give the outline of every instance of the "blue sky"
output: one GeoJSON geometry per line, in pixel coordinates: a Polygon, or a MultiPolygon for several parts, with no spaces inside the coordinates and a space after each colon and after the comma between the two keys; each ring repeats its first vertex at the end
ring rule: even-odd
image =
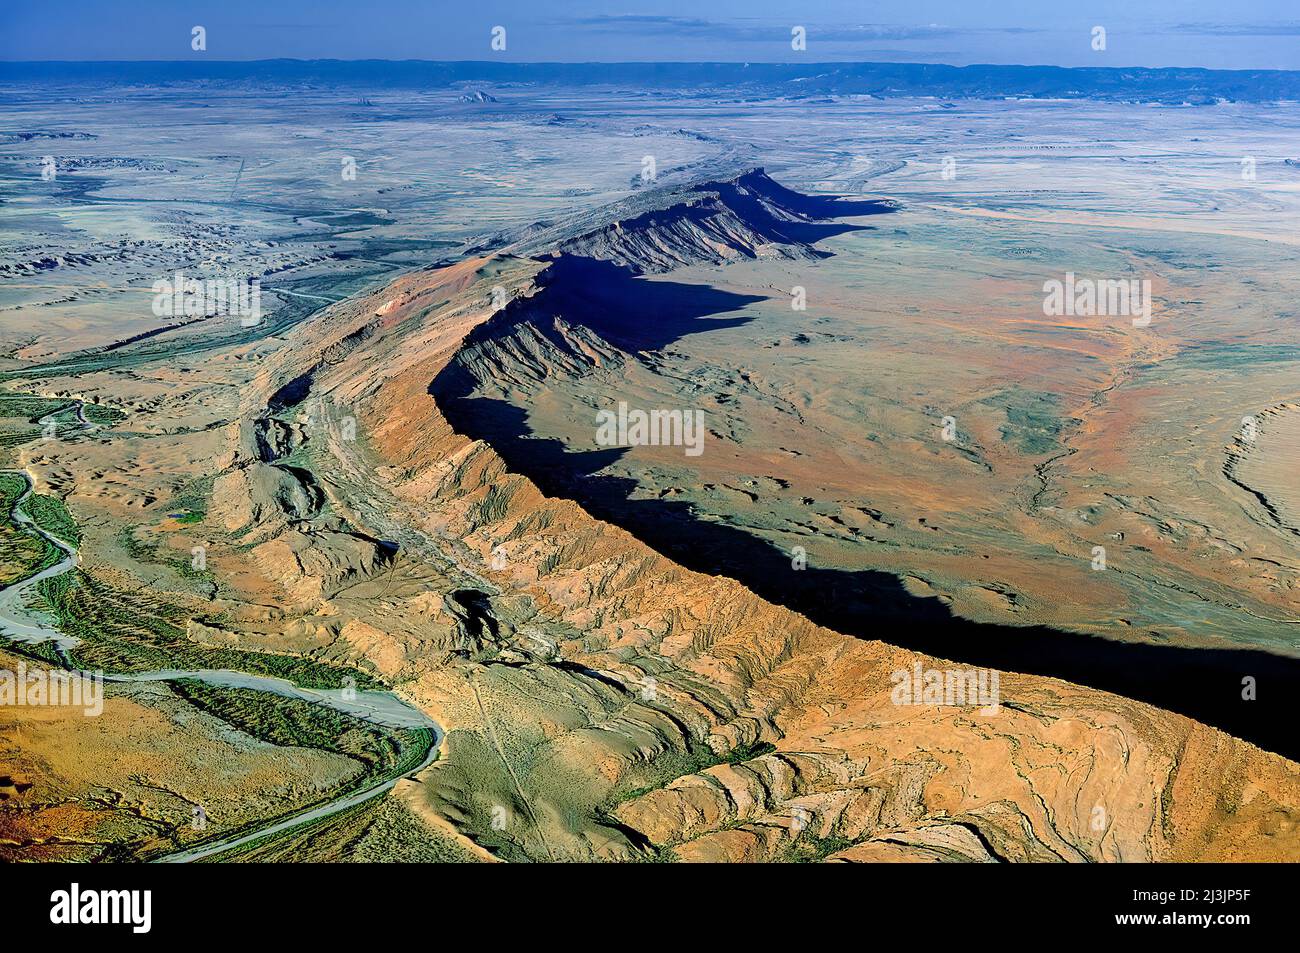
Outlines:
{"type": "Polygon", "coordinates": [[[706,0],[634,3],[495,0],[453,3],[439,0],[62,0],[56,5],[9,0],[0,11],[0,60],[188,59],[202,57],[227,60],[277,58],[506,59],[516,61],[872,61],[1081,65],[1300,69],[1300,0],[901,0],[803,0],[706,0]],[[197,24],[207,28],[207,52],[190,50],[191,28],[197,24]],[[795,53],[789,43],[794,25],[807,27],[808,50],[795,53]],[[506,27],[506,52],[490,50],[490,29],[497,24],[506,27]],[[1107,29],[1107,51],[1095,52],[1089,44],[1094,25],[1107,29]]]}

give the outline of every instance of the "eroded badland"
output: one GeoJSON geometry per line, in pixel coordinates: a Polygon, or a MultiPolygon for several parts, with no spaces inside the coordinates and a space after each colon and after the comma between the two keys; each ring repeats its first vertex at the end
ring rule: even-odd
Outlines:
{"type": "MultiPolygon", "coordinates": [[[[1290,860],[1300,858],[1300,755],[1286,714],[1300,682],[1300,515],[1296,207],[1300,168],[1281,159],[1294,119],[1271,107],[901,100],[751,101],[538,88],[498,92],[496,103],[375,95],[354,108],[304,95],[291,117],[238,90],[215,96],[216,115],[182,128],[183,94],[160,93],[159,148],[142,150],[101,111],[65,114],[61,127],[90,138],[12,142],[2,160],[7,185],[54,149],[67,171],[3,209],[26,232],[3,245],[5,584],[70,560],[66,571],[28,585],[0,620],[65,638],[6,641],[6,661],[108,673],[103,714],[0,706],[0,854],[10,859],[149,858],[216,845],[243,859],[1047,861],[1290,860]],[[268,315],[251,328],[228,316],[158,317],[150,308],[152,281],[206,268],[260,279],[268,315]],[[1067,276],[1150,280],[1150,316],[1047,313],[1043,284],[1067,276]],[[675,441],[600,440],[597,419],[624,408],[701,414],[700,453],[675,441]],[[917,696],[900,705],[898,672],[994,673],[998,701],[917,696]],[[222,141],[238,133],[246,153],[236,189],[222,141]],[[356,177],[339,177],[338,128],[348,128],[356,177]],[[1255,181],[1236,175],[1244,141],[1261,156],[1255,181]],[[304,824],[238,842],[301,813],[304,824]],[[215,684],[218,669],[256,678],[215,684]],[[799,136],[780,133],[797,107],[799,136]]],[[[54,128],[37,92],[11,126],[54,128]]]]}

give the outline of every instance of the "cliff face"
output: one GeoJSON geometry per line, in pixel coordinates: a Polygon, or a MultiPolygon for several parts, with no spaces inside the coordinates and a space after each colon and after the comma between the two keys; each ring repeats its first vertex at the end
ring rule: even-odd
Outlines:
{"type": "MultiPolygon", "coordinates": [[[[1295,764],[1196,722],[1126,698],[1048,678],[1001,672],[996,713],[969,706],[895,703],[896,673],[955,668],[951,663],[892,647],[888,625],[875,641],[847,637],[759,597],[733,579],[696,573],[510,468],[492,444],[457,431],[445,406],[488,378],[525,387],[531,375],[561,359],[574,365],[623,360],[626,353],[552,301],[543,263],[501,255],[406,276],[383,290],[345,303],[300,330],[268,366],[249,407],[306,376],[301,409],[321,420],[356,419],[356,440],[329,426],[306,434],[303,452],[334,525],[293,524],[318,546],[334,552],[328,532],[393,544],[390,558],[347,561],[353,575],[303,586],[287,629],[334,640],[339,656],[375,665],[449,729],[444,758],[396,793],[423,816],[508,859],[617,858],[668,850],[682,860],[1065,860],[1297,859],[1300,774],[1295,764]],[[493,316],[494,288],[505,288],[515,302],[493,316]]],[[[588,230],[553,251],[649,272],[681,261],[724,260],[780,242],[783,254],[801,254],[799,239],[774,223],[812,224],[812,213],[751,175],[706,198],[588,230]],[[729,218],[745,202],[744,228],[729,218]]],[[[229,506],[231,515],[312,506],[312,492],[261,483],[253,508],[229,506]]],[[[243,459],[256,456],[252,429],[241,437],[243,459]]]]}
{"type": "MultiPolygon", "coordinates": [[[[653,193],[658,201],[648,210],[638,212],[635,203],[627,210],[634,214],[560,242],[556,248],[560,253],[616,263],[642,273],[660,273],[691,264],[723,264],[743,258],[817,258],[826,255],[813,247],[811,240],[825,229],[817,227],[826,205],[782,188],[759,168],[724,181],[702,183],[685,188],[653,193]]],[[[856,214],[875,214],[891,211],[895,206],[883,201],[859,204],[856,214]]]]}
{"type": "Polygon", "coordinates": [[[813,245],[817,240],[850,229],[833,222],[837,215],[871,216],[895,211],[899,206],[890,200],[846,201],[803,195],[781,186],[759,167],[722,179],[650,188],[610,206],[578,212],[558,222],[535,224],[503,236],[498,251],[521,258],[555,254],[587,258],[621,265],[638,274],[661,273],[690,264],[722,264],[743,259],[770,258],[791,260],[827,257],[813,245]]]}

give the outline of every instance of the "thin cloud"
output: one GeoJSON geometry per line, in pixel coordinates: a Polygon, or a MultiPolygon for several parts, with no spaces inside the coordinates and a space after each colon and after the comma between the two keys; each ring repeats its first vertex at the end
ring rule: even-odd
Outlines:
{"type": "Polygon", "coordinates": [[[1275,36],[1300,36],[1300,22],[1282,23],[1284,22],[1272,23],[1242,24],[1214,24],[1204,23],[1178,24],[1172,28],[1174,32],[1196,35],[1217,36],[1229,37],[1234,36],[1264,37],[1275,36]]]}
{"type": "MultiPolygon", "coordinates": [[[[788,35],[791,24],[763,23],[756,21],[717,21],[700,18],[662,15],[593,15],[556,21],[606,34],[703,37],[734,42],[765,42],[788,35]]],[[[908,41],[978,34],[1021,34],[1043,32],[1035,28],[1017,27],[957,28],[939,24],[911,26],[881,24],[823,25],[805,23],[809,38],[823,42],[908,41]]]]}

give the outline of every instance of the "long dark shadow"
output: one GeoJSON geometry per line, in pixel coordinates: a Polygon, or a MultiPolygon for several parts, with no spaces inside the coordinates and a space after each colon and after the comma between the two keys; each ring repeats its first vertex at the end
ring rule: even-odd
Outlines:
{"type": "Polygon", "coordinates": [[[688,502],[632,498],[636,481],[600,472],[622,457],[623,449],[571,451],[560,441],[533,435],[524,410],[505,401],[474,395],[480,385],[470,357],[480,346],[510,336],[522,321],[540,330],[548,313],[582,315],[583,323],[626,350],[656,350],[687,334],[749,320],[713,316],[742,306],[752,299],[700,286],[637,277],[627,269],[599,262],[560,259],[544,290],[518,308],[506,310],[467,337],[463,351],[430,383],[429,392],[457,433],[490,443],[512,471],[529,477],[546,495],[574,500],[596,518],[618,525],[658,552],[693,571],[735,579],[766,600],[787,607],[828,628],[863,639],[875,639],[963,664],[1052,677],[1131,698],[1195,719],[1294,760],[1300,759],[1300,733],[1294,729],[1292,706],[1300,694],[1300,659],[1247,648],[1190,648],[1111,639],[1049,627],[978,623],[955,615],[937,599],[915,596],[891,573],[872,570],[792,569],[790,554],[740,529],[697,519],[688,502]],[[1257,700],[1242,699],[1244,677],[1256,680],[1257,700]]]}

